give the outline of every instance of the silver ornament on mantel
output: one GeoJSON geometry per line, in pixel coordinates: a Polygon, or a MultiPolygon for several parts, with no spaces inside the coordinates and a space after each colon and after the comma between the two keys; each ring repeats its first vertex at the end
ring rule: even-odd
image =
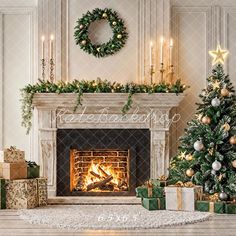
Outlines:
{"type": "Polygon", "coordinates": [[[215,160],[212,164],[212,169],[216,171],[219,171],[220,170],[222,165],[221,164],[219,161],[215,160]]]}
{"type": "Polygon", "coordinates": [[[220,101],[216,96],[213,100],[212,98],[211,105],[214,107],[218,107],[220,105],[220,101]]]}
{"type": "Polygon", "coordinates": [[[219,199],[223,201],[227,200],[228,199],[228,195],[224,192],[221,192],[219,195],[219,199]]]}
{"type": "Polygon", "coordinates": [[[202,140],[197,140],[194,144],[194,149],[197,151],[201,151],[204,147],[203,142],[202,144],[202,140]]]}

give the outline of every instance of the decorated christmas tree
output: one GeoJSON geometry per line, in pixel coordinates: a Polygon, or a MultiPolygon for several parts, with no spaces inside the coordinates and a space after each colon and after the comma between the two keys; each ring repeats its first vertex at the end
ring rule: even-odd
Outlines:
{"type": "Polygon", "coordinates": [[[212,71],[212,75],[207,79],[207,86],[199,96],[202,102],[198,104],[196,116],[193,120],[187,123],[187,127],[184,134],[180,139],[180,145],[178,151],[178,155],[173,158],[170,165],[170,178],[172,183],[180,181],[184,182],[191,181],[198,185],[202,185],[206,193],[211,194],[218,193],[221,200],[225,200],[236,195],[236,98],[234,89],[228,75],[225,75],[223,65],[228,52],[227,50],[222,50],[219,45],[216,51],[209,51],[210,55],[213,56],[213,63],[214,67],[212,71]]]}

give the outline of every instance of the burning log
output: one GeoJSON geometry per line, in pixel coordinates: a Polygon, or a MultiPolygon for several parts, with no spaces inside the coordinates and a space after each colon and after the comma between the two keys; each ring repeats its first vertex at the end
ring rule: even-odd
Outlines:
{"type": "Polygon", "coordinates": [[[105,185],[110,182],[113,178],[113,176],[111,175],[102,180],[97,182],[92,183],[88,185],[87,186],[87,191],[89,191],[96,188],[100,188],[100,187],[105,185]]]}
{"type": "Polygon", "coordinates": [[[104,190],[113,191],[114,189],[114,185],[109,183],[110,184],[103,185],[99,187],[100,190],[104,190]]]}
{"type": "Polygon", "coordinates": [[[98,170],[99,169],[105,177],[108,177],[109,176],[103,169],[99,164],[98,170]]]}
{"type": "Polygon", "coordinates": [[[99,179],[103,178],[98,174],[93,171],[90,171],[90,174],[99,179]]]}

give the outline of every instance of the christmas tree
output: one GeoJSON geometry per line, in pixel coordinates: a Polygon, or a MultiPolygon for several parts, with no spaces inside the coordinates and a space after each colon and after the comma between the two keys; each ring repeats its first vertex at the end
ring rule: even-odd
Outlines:
{"type": "Polygon", "coordinates": [[[196,116],[193,120],[187,123],[187,127],[184,134],[180,139],[180,145],[178,149],[178,155],[173,158],[170,164],[170,179],[173,184],[179,181],[185,182],[190,181],[198,185],[202,185],[205,192],[209,194],[218,193],[221,200],[225,200],[236,195],[236,98],[234,89],[228,75],[225,75],[223,66],[228,50],[222,50],[219,45],[216,51],[209,51],[210,55],[213,56],[213,65],[215,65],[212,71],[212,75],[207,80],[207,86],[199,96],[202,102],[198,104],[196,116]]]}

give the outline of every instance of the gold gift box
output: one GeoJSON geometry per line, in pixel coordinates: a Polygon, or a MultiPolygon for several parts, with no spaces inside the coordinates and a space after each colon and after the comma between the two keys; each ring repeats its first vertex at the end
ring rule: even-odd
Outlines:
{"type": "Polygon", "coordinates": [[[15,148],[16,147],[11,147],[6,149],[5,149],[2,151],[0,151],[0,162],[15,163],[21,162],[25,162],[25,152],[15,148]]]}
{"type": "Polygon", "coordinates": [[[0,177],[8,180],[25,179],[27,178],[27,164],[24,162],[21,162],[17,163],[0,163],[0,177]]]}

